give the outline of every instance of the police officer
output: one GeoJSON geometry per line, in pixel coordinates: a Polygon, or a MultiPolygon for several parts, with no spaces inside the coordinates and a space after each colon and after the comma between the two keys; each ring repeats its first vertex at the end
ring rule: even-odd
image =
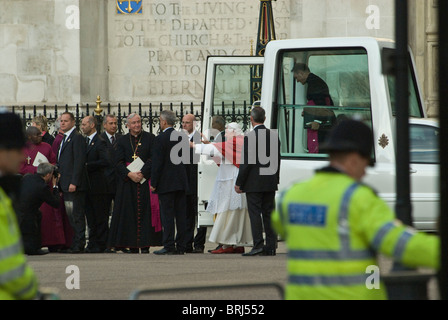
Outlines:
{"type": "Polygon", "coordinates": [[[25,139],[20,118],[16,115],[11,113],[0,113],[0,300],[30,299],[35,298],[38,290],[38,284],[37,279],[33,271],[27,264],[21,240],[21,235],[17,220],[10,197],[8,196],[11,178],[16,176],[24,156],[22,149],[25,145],[25,139]]]}
{"type": "Polygon", "coordinates": [[[391,257],[409,267],[423,266],[437,268],[439,263],[439,237],[417,232],[395,220],[394,212],[370,187],[359,183],[372,159],[373,137],[371,129],[361,122],[353,120],[345,120],[337,124],[327,142],[326,149],[330,156],[330,165],[317,171],[312,179],[296,184],[282,193],[272,217],[274,229],[285,239],[288,250],[288,265],[289,277],[285,295],[285,299],[387,299],[384,283],[380,283],[380,289],[368,289],[366,285],[367,278],[371,273],[365,271],[369,265],[378,265],[375,253],[381,253],[391,257]]]}

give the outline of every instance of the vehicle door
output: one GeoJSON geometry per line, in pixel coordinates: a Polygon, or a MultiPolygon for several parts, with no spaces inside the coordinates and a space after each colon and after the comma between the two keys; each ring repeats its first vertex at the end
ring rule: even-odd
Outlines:
{"type": "MultiPolygon", "coordinates": [[[[203,121],[202,125],[204,137],[212,143],[220,132],[212,127],[212,118],[215,116],[222,117],[226,123],[233,122],[238,122],[245,131],[250,129],[249,115],[251,104],[254,100],[253,93],[261,89],[252,87],[256,85],[262,81],[251,81],[262,76],[259,72],[262,67],[264,61],[263,57],[241,56],[210,56],[207,60],[206,77],[204,89],[204,102],[203,121]]],[[[206,155],[201,155],[198,167],[198,226],[209,226],[213,225],[214,219],[213,213],[207,212],[206,208],[215,183],[218,167],[215,161],[206,155]]]]}

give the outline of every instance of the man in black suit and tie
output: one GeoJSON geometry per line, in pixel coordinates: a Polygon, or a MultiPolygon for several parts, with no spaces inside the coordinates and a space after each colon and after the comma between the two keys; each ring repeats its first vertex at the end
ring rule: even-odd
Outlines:
{"type": "Polygon", "coordinates": [[[75,125],[75,120],[74,115],[70,112],[65,112],[61,115],[60,124],[60,128],[64,133],[64,138],[60,145],[58,152],[58,163],[59,171],[61,175],[59,184],[64,196],[64,202],[69,220],[74,232],[71,248],[67,251],[70,253],[79,253],[84,251],[85,243],[85,199],[87,188],[87,179],[85,169],[86,145],[85,140],[81,134],[77,132],[75,125]]]}
{"type": "Polygon", "coordinates": [[[86,154],[86,167],[89,185],[89,189],[86,198],[86,214],[88,229],[89,241],[85,251],[91,253],[101,253],[105,251],[108,237],[108,231],[109,205],[107,196],[114,187],[106,182],[105,171],[110,166],[110,162],[107,151],[106,141],[102,139],[96,131],[97,122],[94,116],[87,116],[82,120],[81,129],[86,138],[86,143],[87,147],[86,154]]]}
{"type": "MultiPolygon", "coordinates": [[[[197,191],[198,185],[198,164],[200,155],[195,153],[193,148],[190,148],[190,162],[185,165],[187,171],[187,175],[189,187],[186,193],[186,204],[187,202],[186,211],[186,253],[203,253],[204,251],[206,239],[207,227],[201,227],[197,228],[196,237],[194,234],[198,212],[198,195],[197,191]]],[[[195,116],[192,114],[186,114],[182,120],[182,128],[189,138],[189,141],[197,144],[201,144],[201,134],[195,130],[195,116]]]]}
{"type": "Polygon", "coordinates": [[[239,193],[244,192],[246,193],[248,208],[254,245],[251,251],[243,254],[243,256],[266,255],[276,255],[277,237],[271,226],[271,214],[275,206],[275,193],[278,187],[279,180],[280,158],[280,143],[277,132],[271,131],[264,126],[265,116],[265,112],[263,108],[259,107],[254,107],[251,111],[250,121],[254,129],[245,136],[242,158],[242,162],[239,168],[239,173],[235,185],[235,191],[239,193]],[[263,226],[266,237],[266,243],[264,246],[263,231],[263,226]]]}
{"type": "Polygon", "coordinates": [[[106,142],[108,157],[110,161],[110,165],[106,168],[105,167],[104,173],[106,177],[106,183],[110,185],[110,188],[108,188],[110,192],[106,194],[108,205],[109,214],[111,212],[112,202],[115,198],[117,181],[117,173],[115,169],[115,163],[114,161],[115,157],[116,143],[121,134],[117,133],[118,124],[116,115],[109,114],[104,117],[103,121],[103,125],[104,131],[100,135],[106,142]]]}
{"type": "Polygon", "coordinates": [[[188,185],[186,169],[184,164],[189,162],[189,154],[190,149],[188,136],[181,132],[176,131],[173,127],[175,123],[176,119],[174,112],[167,110],[163,110],[160,114],[160,128],[162,132],[156,137],[154,147],[151,175],[151,190],[159,195],[161,219],[163,230],[163,249],[153,252],[156,254],[184,254],[186,249],[186,241],[185,237],[186,225],[186,192],[188,185]],[[175,236],[175,229],[177,233],[175,236]]]}
{"type": "Polygon", "coordinates": [[[23,177],[21,187],[20,200],[17,212],[18,220],[22,234],[22,239],[25,253],[29,255],[39,255],[49,253],[41,249],[42,245],[41,236],[41,225],[42,213],[39,209],[44,202],[55,208],[59,207],[60,201],[59,191],[57,185],[58,178],[54,174],[54,166],[48,162],[38,164],[36,174],[27,174],[23,177]],[[48,184],[52,181],[52,187],[48,184]]]}

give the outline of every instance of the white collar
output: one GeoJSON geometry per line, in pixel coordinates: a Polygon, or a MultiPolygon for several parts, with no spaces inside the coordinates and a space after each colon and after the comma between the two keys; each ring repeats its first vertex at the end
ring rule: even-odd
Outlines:
{"type": "Polygon", "coordinates": [[[94,133],[89,136],[87,137],[89,137],[89,141],[93,141],[92,140],[97,133],[96,130],[94,133]]]}
{"type": "Polygon", "coordinates": [[[73,126],[70,130],[64,133],[64,134],[66,137],[67,139],[75,129],[75,126],[73,126]]]}
{"type": "Polygon", "coordinates": [[[188,137],[191,139],[194,135],[196,132],[196,130],[192,130],[194,131],[190,134],[188,134],[188,137]]]}
{"type": "Polygon", "coordinates": [[[106,132],[105,130],[106,135],[108,138],[110,140],[112,136],[116,136],[114,135],[109,134],[107,131],[106,132]]]}

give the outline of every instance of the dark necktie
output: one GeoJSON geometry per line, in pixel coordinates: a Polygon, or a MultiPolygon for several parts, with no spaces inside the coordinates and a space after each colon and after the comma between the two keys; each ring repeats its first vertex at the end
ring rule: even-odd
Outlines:
{"type": "Polygon", "coordinates": [[[61,151],[67,137],[66,134],[63,135],[64,137],[59,147],[58,158],[59,158],[61,151]]]}
{"type": "Polygon", "coordinates": [[[115,137],[113,136],[111,136],[110,140],[111,138],[111,144],[114,144],[115,142],[115,137]]]}
{"type": "Polygon", "coordinates": [[[86,144],[89,145],[90,141],[89,137],[86,137],[86,144]]]}

